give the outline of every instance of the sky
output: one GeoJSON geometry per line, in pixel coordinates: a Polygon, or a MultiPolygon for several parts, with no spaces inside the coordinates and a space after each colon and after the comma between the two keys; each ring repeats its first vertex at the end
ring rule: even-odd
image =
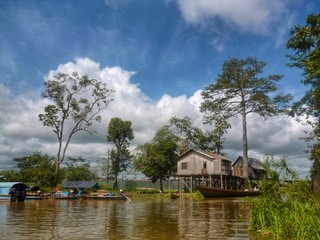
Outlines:
{"type": "MultiPolygon", "coordinates": [[[[204,126],[199,108],[202,100],[201,93],[209,84],[213,83],[221,71],[223,62],[229,58],[241,58],[254,57],[267,63],[263,75],[280,74],[284,76],[278,85],[278,93],[292,93],[297,101],[305,92],[307,88],[301,84],[302,74],[300,70],[287,67],[289,50],[285,46],[291,29],[296,25],[305,23],[305,18],[311,13],[318,13],[320,5],[319,1],[293,0],[221,0],[79,0],[75,1],[55,0],[12,0],[0,2],[0,170],[11,169],[15,164],[13,158],[28,156],[37,151],[54,156],[57,150],[57,139],[51,129],[43,126],[38,117],[49,102],[41,96],[44,81],[56,72],[88,74],[92,78],[107,83],[108,87],[116,91],[112,96],[114,100],[102,114],[103,122],[93,125],[98,134],[90,135],[82,133],[75,136],[67,152],[68,156],[77,157],[81,156],[89,161],[98,162],[113,146],[106,141],[106,130],[111,117],[117,117],[132,121],[135,138],[131,144],[131,149],[152,139],[154,133],[172,117],[190,117],[194,126],[207,130],[214,126],[204,126]]],[[[305,152],[307,148],[306,143],[300,140],[306,127],[287,116],[281,116],[265,119],[253,114],[248,117],[249,156],[263,159],[267,154],[279,158],[286,157],[290,165],[304,178],[309,175],[310,162],[305,152]]],[[[233,119],[231,128],[226,136],[223,152],[229,159],[233,160],[242,155],[242,132],[240,119],[233,119]]]]}

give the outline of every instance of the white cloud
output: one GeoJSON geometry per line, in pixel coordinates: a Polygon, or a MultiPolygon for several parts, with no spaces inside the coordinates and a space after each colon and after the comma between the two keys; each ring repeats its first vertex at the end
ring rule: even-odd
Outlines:
{"type": "Polygon", "coordinates": [[[210,22],[215,21],[215,22],[222,21],[226,24],[236,27],[241,31],[255,33],[265,33],[270,30],[271,24],[279,20],[279,19],[286,9],[286,1],[271,0],[267,1],[263,0],[245,0],[241,1],[235,0],[227,0],[223,1],[217,0],[200,0],[196,1],[190,0],[178,0],[178,4],[184,18],[187,23],[194,24],[209,25],[210,22]]]}
{"type": "MultiPolygon", "coordinates": [[[[98,134],[92,135],[82,133],[75,136],[68,150],[67,155],[76,157],[81,156],[88,158],[97,157],[105,154],[112,147],[106,141],[106,126],[112,117],[119,117],[123,119],[132,121],[135,137],[132,147],[150,140],[157,129],[166,124],[170,117],[176,116],[180,118],[186,116],[190,117],[196,126],[202,127],[202,117],[198,110],[201,102],[201,90],[197,91],[189,99],[184,95],[174,97],[164,94],[158,102],[151,101],[140,89],[138,85],[131,83],[130,78],[136,73],[117,67],[101,67],[98,63],[88,58],[79,58],[72,62],[59,65],[57,69],[49,72],[48,77],[56,71],[62,71],[68,73],[77,71],[81,74],[87,74],[91,77],[108,84],[108,86],[116,91],[113,95],[114,100],[102,114],[103,120],[100,124],[94,124],[98,134]]],[[[40,90],[32,93],[25,93],[19,96],[13,96],[9,89],[0,84],[0,156],[1,168],[7,168],[14,165],[12,158],[26,156],[35,151],[41,151],[54,156],[57,148],[56,138],[51,129],[44,127],[38,119],[38,114],[43,111],[44,106],[48,104],[47,100],[40,98],[40,90]]],[[[253,115],[248,120],[248,126],[250,154],[273,154],[279,156],[285,155],[294,160],[295,166],[300,166],[306,157],[303,153],[306,145],[297,138],[302,134],[302,127],[293,120],[283,117],[272,118],[266,121],[253,115]]],[[[242,154],[242,137],[241,122],[233,121],[233,127],[226,137],[224,151],[229,158],[233,159],[242,154]]]]}

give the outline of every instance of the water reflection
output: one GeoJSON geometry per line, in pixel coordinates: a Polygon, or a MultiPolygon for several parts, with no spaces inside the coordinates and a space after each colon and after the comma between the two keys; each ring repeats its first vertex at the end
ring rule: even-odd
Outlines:
{"type": "Polygon", "coordinates": [[[120,201],[71,200],[33,200],[15,203],[5,202],[0,202],[0,239],[115,239],[238,239],[250,239],[247,231],[249,214],[248,203],[242,199],[223,199],[199,201],[184,199],[173,201],[166,199],[156,199],[152,200],[134,200],[130,202],[120,201]]]}
{"type": "Polygon", "coordinates": [[[196,237],[200,235],[205,239],[248,239],[249,237],[247,230],[248,225],[249,213],[248,203],[242,200],[232,199],[219,199],[215,200],[210,200],[197,202],[187,201],[182,205],[180,206],[179,217],[178,216],[180,237],[191,239],[196,239],[196,237]]]}

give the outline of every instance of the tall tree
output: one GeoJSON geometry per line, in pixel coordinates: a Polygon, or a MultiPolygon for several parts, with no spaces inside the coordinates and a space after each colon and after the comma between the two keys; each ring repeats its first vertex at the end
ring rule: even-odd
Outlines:
{"type": "MultiPolygon", "coordinates": [[[[56,183],[54,182],[55,178],[54,170],[55,166],[55,162],[54,158],[46,154],[42,154],[41,152],[35,152],[31,155],[19,158],[12,159],[18,164],[16,166],[19,170],[19,180],[25,182],[33,183],[35,184],[39,184],[43,186],[52,186],[56,183]]],[[[62,177],[63,173],[60,169],[59,174],[60,178],[62,177]]]]}
{"type": "Polygon", "coordinates": [[[150,178],[153,183],[157,182],[159,179],[160,185],[160,191],[164,192],[163,191],[163,180],[169,177],[176,172],[177,161],[177,142],[179,138],[170,130],[168,125],[166,125],[157,131],[151,142],[146,143],[137,147],[135,156],[134,161],[134,165],[136,169],[141,171],[145,175],[150,178]]]}
{"type": "Polygon", "coordinates": [[[132,121],[126,121],[116,117],[111,119],[108,126],[107,133],[107,142],[111,142],[115,145],[115,149],[112,149],[110,154],[111,166],[111,171],[114,176],[115,180],[113,188],[118,189],[118,183],[117,179],[120,172],[126,171],[126,170],[131,161],[131,155],[129,149],[130,141],[134,139],[134,135],[132,127],[132,121]]]}
{"type": "Polygon", "coordinates": [[[222,74],[218,75],[216,82],[211,84],[202,92],[203,102],[200,107],[201,112],[205,112],[204,120],[209,121],[226,120],[240,115],[242,120],[243,140],[243,176],[248,178],[248,151],[247,128],[247,115],[251,113],[255,113],[265,118],[284,112],[288,108],[287,104],[292,98],[291,94],[285,95],[278,95],[271,97],[269,95],[277,90],[276,83],[283,77],[280,75],[271,75],[264,77],[261,76],[266,63],[253,57],[249,57],[245,59],[232,58],[227,60],[223,64],[222,74]]]}
{"type": "Polygon", "coordinates": [[[109,95],[114,91],[107,88],[105,84],[94,79],[90,79],[87,75],[80,76],[75,72],[70,75],[63,73],[58,73],[54,75],[52,80],[49,80],[44,83],[44,88],[43,97],[52,101],[52,104],[47,105],[44,110],[44,113],[39,114],[39,119],[46,126],[51,127],[58,139],[58,147],[55,168],[55,175],[57,176],[60,165],[63,161],[69,144],[74,134],[81,131],[82,131],[92,134],[96,131],[90,129],[91,126],[95,121],[100,122],[102,117],[98,114],[101,110],[106,108],[112,99],[109,99],[109,95]]]}
{"type": "Polygon", "coordinates": [[[293,50],[293,54],[288,55],[292,62],[288,66],[299,68],[303,70],[304,79],[302,79],[302,83],[310,88],[305,94],[300,101],[296,102],[293,106],[293,111],[296,116],[307,116],[307,123],[311,126],[313,130],[305,140],[312,143],[310,147],[310,160],[314,162],[311,171],[313,187],[313,192],[318,196],[320,196],[320,14],[310,14],[306,19],[306,23],[304,26],[298,25],[293,28],[290,34],[290,37],[287,42],[287,48],[293,50]]]}

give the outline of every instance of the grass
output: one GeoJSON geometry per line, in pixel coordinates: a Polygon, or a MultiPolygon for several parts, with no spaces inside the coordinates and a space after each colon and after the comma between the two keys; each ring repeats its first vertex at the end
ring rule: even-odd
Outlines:
{"type": "Polygon", "coordinates": [[[284,188],[280,187],[277,183],[264,183],[262,197],[252,201],[250,216],[251,215],[250,229],[258,238],[277,239],[300,239],[320,239],[320,208],[319,203],[313,196],[307,182],[301,181],[289,185],[284,188]]]}

